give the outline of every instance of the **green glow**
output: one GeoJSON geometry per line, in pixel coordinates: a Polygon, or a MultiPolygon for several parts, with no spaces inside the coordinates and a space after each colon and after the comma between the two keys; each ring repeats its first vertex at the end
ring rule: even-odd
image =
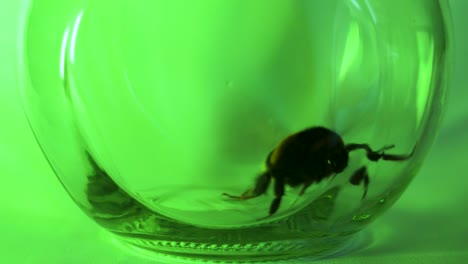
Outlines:
{"type": "Polygon", "coordinates": [[[416,37],[418,49],[418,57],[420,61],[419,64],[417,84],[418,94],[417,105],[416,103],[417,111],[417,123],[419,124],[422,120],[424,113],[427,109],[427,101],[431,86],[434,81],[434,72],[433,74],[434,66],[434,43],[433,36],[427,32],[421,31],[416,33],[416,37]]]}
{"type": "Polygon", "coordinates": [[[350,69],[354,66],[356,62],[359,62],[362,55],[362,51],[361,38],[359,24],[354,21],[350,22],[345,44],[343,51],[342,63],[340,67],[338,78],[338,82],[342,82],[347,75],[350,69]]]}
{"type": "Polygon", "coordinates": [[[368,214],[363,214],[361,215],[357,215],[353,217],[354,222],[355,221],[359,221],[366,220],[370,218],[371,218],[372,215],[368,214]]]}
{"type": "Polygon", "coordinates": [[[218,254],[207,258],[230,257],[234,254],[257,260],[269,259],[286,247],[292,249],[281,256],[307,254],[301,246],[306,242],[316,255],[327,254],[346,242],[351,234],[362,229],[393,203],[414,175],[425,153],[418,152],[410,162],[370,164],[361,153],[353,153],[348,166],[343,173],[313,185],[300,197],[299,190],[287,186],[279,212],[265,219],[275,195],[272,187],[266,195],[245,201],[226,199],[221,193],[240,194],[251,188],[256,178],[264,169],[267,156],[285,137],[306,127],[321,125],[337,130],[347,142],[369,143],[373,148],[395,143],[397,153],[408,153],[417,141],[423,151],[429,143],[437,126],[438,109],[430,113],[427,97],[440,87],[430,86],[441,65],[429,65],[442,59],[444,34],[440,27],[430,27],[432,20],[442,22],[440,11],[430,0],[411,2],[405,12],[415,12],[414,23],[429,28],[427,36],[418,34],[418,27],[408,26],[409,16],[394,16],[395,8],[392,4],[357,0],[354,10],[341,1],[242,1],[234,0],[197,2],[177,1],[148,1],[136,6],[131,1],[93,1],[68,4],[58,0],[38,0],[32,8],[26,32],[24,77],[23,98],[30,122],[45,154],[58,176],[73,198],[87,214],[104,227],[121,234],[124,241],[137,246],[189,254],[207,254],[206,247],[218,254]],[[365,165],[369,167],[371,182],[367,198],[361,201],[362,189],[348,184],[348,179],[357,168],[365,165]],[[44,19],[51,5],[62,11],[56,16],[44,19]],[[350,124],[348,131],[343,128],[342,123],[350,124]],[[69,96],[64,99],[65,89],[69,89],[69,96]],[[346,113],[340,121],[336,115],[346,113]],[[428,126],[417,126],[424,121],[428,126]]]}

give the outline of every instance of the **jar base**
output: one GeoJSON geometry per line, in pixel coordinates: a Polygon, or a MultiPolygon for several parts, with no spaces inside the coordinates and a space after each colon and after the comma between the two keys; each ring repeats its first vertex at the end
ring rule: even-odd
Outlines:
{"type": "Polygon", "coordinates": [[[232,244],[224,243],[220,244],[197,242],[191,242],[173,241],[154,239],[147,236],[123,236],[118,233],[117,238],[120,243],[134,251],[151,258],[165,259],[172,262],[177,261],[194,263],[192,262],[220,261],[227,263],[257,262],[304,258],[310,260],[314,260],[347,254],[363,247],[362,241],[358,237],[353,235],[349,236],[286,240],[278,241],[269,241],[254,243],[232,244]]]}

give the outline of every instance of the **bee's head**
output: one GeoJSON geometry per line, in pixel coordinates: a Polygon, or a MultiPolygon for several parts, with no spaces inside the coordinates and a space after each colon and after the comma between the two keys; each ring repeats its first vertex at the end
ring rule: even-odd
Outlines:
{"type": "Polygon", "coordinates": [[[349,156],[347,151],[341,138],[333,138],[335,139],[330,142],[333,143],[329,145],[327,159],[327,163],[332,167],[332,171],[336,173],[340,173],[346,168],[348,164],[348,160],[349,156]]]}

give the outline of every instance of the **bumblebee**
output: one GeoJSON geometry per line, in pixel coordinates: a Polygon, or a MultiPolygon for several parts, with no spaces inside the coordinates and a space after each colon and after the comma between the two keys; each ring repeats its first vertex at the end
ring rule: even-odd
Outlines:
{"type": "MultiPolygon", "coordinates": [[[[275,197],[271,204],[268,217],[273,215],[279,208],[282,197],[285,192],[285,186],[297,187],[302,186],[298,194],[301,195],[314,183],[318,183],[326,178],[333,177],[340,173],[347,167],[349,158],[349,152],[360,149],[364,150],[368,159],[375,162],[381,159],[391,161],[405,161],[412,157],[415,147],[410,154],[404,155],[393,155],[383,153],[387,150],[394,148],[394,145],[388,145],[376,151],[372,150],[368,144],[345,144],[340,136],[335,132],[324,127],[312,127],[286,137],[269,155],[266,160],[266,164],[267,170],[256,179],[255,186],[247,190],[239,196],[224,193],[222,194],[234,199],[245,200],[257,197],[265,193],[269,186],[273,177],[274,181],[274,191],[275,197]]],[[[352,185],[360,185],[362,182],[364,186],[363,200],[366,196],[370,180],[365,166],[362,166],[353,173],[349,180],[352,185]]]]}

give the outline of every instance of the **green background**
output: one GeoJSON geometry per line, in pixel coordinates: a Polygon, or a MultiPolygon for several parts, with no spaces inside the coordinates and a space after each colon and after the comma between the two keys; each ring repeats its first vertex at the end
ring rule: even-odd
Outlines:
{"type": "MultiPolygon", "coordinates": [[[[81,212],[68,196],[50,169],[30,131],[19,102],[15,68],[17,48],[17,33],[21,22],[20,18],[27,5],[28,0],[0,2],[0,174],[2,178],[0,189],[0,222],[2,230],[0,237],[0,262],[5,263],[151,263],[148,259],[126,250],[114,243],[109,235],[81,212]]],[[[468,75],[466,71],[468,64],[468,34],[466,30],[468,6],[468,0],[451,0],[454,23],[455,68],[452,76],[446,113],[442,129],[422,169],[407,191],[394,207],[372,225],[362,236],[365,243],[369,243],[368,247],[345,257],[325,260],[321,263],[437,263],[461,263],[468,260],[468,200],[466,190],[468,183],[466,168],[468,153],[468,111],[465,105],[468,98],[468,75]]]]}

